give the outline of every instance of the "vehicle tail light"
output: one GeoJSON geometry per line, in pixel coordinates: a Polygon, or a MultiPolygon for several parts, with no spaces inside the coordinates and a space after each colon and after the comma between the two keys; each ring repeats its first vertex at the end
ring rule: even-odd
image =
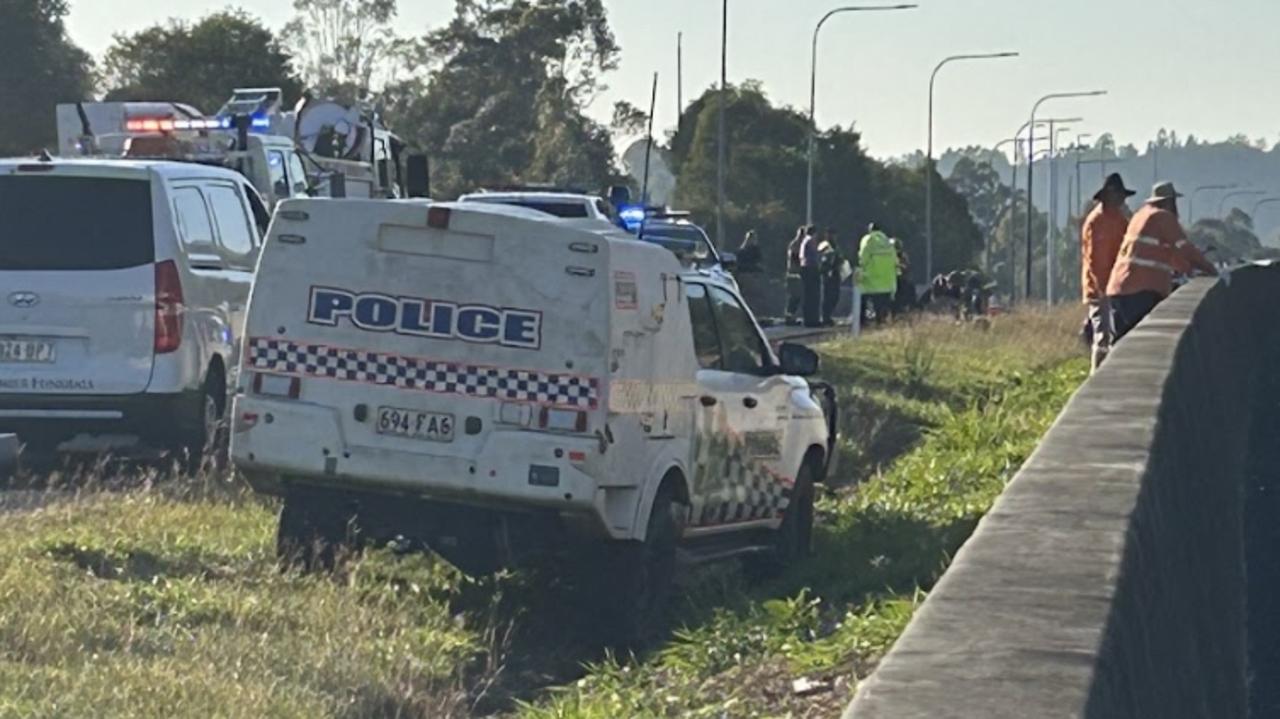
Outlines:
{"type": "Polygon", "coordinates": [[[583,411],[554,409],[543,407],[540,412],[539,421],[539,427],[546,430],[583,433],[587,430],[587,413],[583,411]]]}
{"type": "Polygon", "coordinates": [[[300,381],[298,377],[261,373],[254,373],[252,385],[254,394],[279,398],[296,399],[300,398],[300,381]]]}
{"type": "Polygon", "coordinates": [[[183,329],[184,297],[177,266],[171,259],[155,264],[155,313],[154,350],[156,354],[165,354],[177,351],[181,345],[183,329]]]}
{"type": "Polygon", "coordinates": [[[427,226],[433,229],[446,230],[449,228],[451,217],[451,211],[448,207],[433,206],[428,208],[427,217],[427,226]]]}
{"type": "Polygon", "coordinates": [[[255,412],[242,412],[236,416],[232,431],[238,434],[247,432],[256,427],[261,416],[255,412]]]}

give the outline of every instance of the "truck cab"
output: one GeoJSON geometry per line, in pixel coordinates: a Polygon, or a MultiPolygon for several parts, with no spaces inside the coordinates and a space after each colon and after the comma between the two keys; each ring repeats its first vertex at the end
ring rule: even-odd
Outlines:
{"type": "Polygon", "coordinates": [[[814,484],[823,480],[834,439],[830,399],[803,378],[817,371],[817,357],[807,348],[787,345],[775,355],[734,287],[704,273],[686,271],[671,252],[603,224],[586,224],[523,208],[473,203],[286,200],[274,217],[250,303],[245,358],[233,414],[232,457],[256,490],[283,498],[278,547],[282,559],[315,567],[333,558],[312,548],[400,538],[432,549],[465,570],[486,573],[544,551],[608,555],[604,567],[627,627],[645,611],[634,603],[665,593],[678,556],[694,561],[749,555],[764,564],[783,567],[809,551],[814,484]]]}

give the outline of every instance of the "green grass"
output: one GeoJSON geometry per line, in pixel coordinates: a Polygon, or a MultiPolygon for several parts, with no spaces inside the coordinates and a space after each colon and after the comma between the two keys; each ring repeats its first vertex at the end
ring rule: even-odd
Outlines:
{"type": "Polygon", "coordinates": [[[1021,316],[996,322],[988,332],[935,321],[824,347],[826,375],[839,386],[847,432],[837,486],[821,502],[816,557],[770,585],[747,587],[735,567],[721,567],[691,578],[678,604],[684,624],[667,643],[643,658],[602,656],[584,645],[573,629],[580,610],[534,578],[516,575],[476,583],[429,557],[372,553],[332,579],[280,574],[274,563],[274,507],[227,482],[160,483],[133,490],[87,491],[39,510],[0,516],[0,717],[123,716],[168,717],[459,717],[489,712],[543,718],[832,716],[902,631],[919,601],[1086,373],[1074,344],[1075,314],[1021,316]],[[813,696],[796,696],[791,683],[800,676],[827,684],[813,696]]]}

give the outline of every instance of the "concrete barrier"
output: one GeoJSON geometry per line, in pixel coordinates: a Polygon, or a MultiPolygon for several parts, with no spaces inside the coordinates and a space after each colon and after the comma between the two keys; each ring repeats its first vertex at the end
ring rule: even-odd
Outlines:
{"type": "Polygon", "coordinates": [[[1103,369],[1077,393],[1041,444],[973,535],[873,676],[863,682],[845,716],[857,719],[1067,717],[1245,717],[1247,707],[1244,550],[1242,522],[1252,386],[1265,354],[1280,332],[1280,268],[1256,267],[1236,272],[1229,287],[1200,280],[1178,291],[1119,345],[1103,369]]]}
{"type": "Polygon", "coordinates": [[[17,468],[20,446],[17,436],[12,434],[0,434],[0,483],[11,479],[17,468]]]}

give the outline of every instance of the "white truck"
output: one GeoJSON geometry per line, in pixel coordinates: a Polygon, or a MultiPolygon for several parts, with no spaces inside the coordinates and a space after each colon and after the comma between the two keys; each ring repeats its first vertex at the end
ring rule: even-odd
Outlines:
{"type": "Polygon", "coordinates": [[[335,102],[306,98],[293,110],[283,110],[281,89],[275,88],[239,88],[217,113],[211,117],[188,105],[168,102],[128,102],[70,103],[57,105],[58,156],[177,160],[228,167],[245,175],[270,208],[283,199],[310,196],[370,198],[425,197],[429,191],[426,157],[407,153],[405,144],[382,125],[376,113],[366,107],[347,107],[335,102]]]}
{"type": "Polygon", "coordinates": [[[599,557],[595,573],[613,629],[634,637],[663,605],[678,558],[696,561],[747,555],[764,568],[784,566],[810,550],[815,484],[824,480],[834,441],[834,394],[800,378],[818,371],[818,355],[804,347],[784,344],[776,355],[733,286],[681,267],[674,254],[604,224],[573,222],[523,208],[477,204],[313,200],[284,201],[274,217],[249,306],[245,357],[232,418],[232,460],[258,491],[283,497],[277,545],[282,557],[312,568],[332,562],[332,548],[350,541],[404,541],[431,548],[465,571],[481,573],[518,563],[544,550],[599,557]]]}

